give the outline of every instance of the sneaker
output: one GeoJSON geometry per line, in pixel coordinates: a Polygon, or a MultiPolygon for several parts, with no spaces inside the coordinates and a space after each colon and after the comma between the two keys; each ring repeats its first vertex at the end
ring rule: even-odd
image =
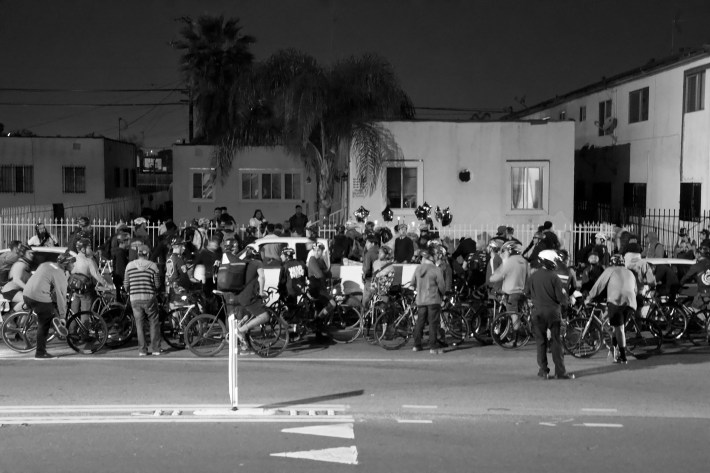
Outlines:
{"type": "Polygon", "coordinates": [[[158,356],[162,355],[166,353],[164,350],[160,349],[159,351],[155,351],[150,354],[153,356],[158,356]]]}
{"type": "Polygon", "coordinates": [[[422,347],[418,346],[414,346],[412,349],[413,352],[417,352],[422,351],[422,347]]]}
{"type": "Polygon", "coordinates": [[[430,349],[429,352],[430,354],[435,355],[439,355],[444,353],[444,350],[441,348],[436,348],[434,349],[430,349]]]}
{"type": "Polygon", "coordinates": [[[539,370],[537,376],[542,378],[542,379],[546,380],[550,378],[549,372],[547,371],[539,370]]]}
{"type": "Polygon", "coordinates": [[[58,333],[60,337],[65,338],[68,336],[68,330],[66,326],[66,321],[67,320],[56,317],[53,320],[53,326],[56,332],[58,333]]]}
{"type": "Polygon", "coordinates": [[[614,361],[615,364],[627,364],[627,360],[628,359],[619,357],[620,358],[616,358],[614,361]]]}
{"type": "Polygon", "coordinates": [[[48,353],[44,352],[46,353],[39,354],[35,354],[35,359],[56,359],[57,357],[48,353]]]}
{"type": "Polygon", "coordinates": [[[251,349],[243,347],[240,347],[238,354],[241,356],[254,354],[254,350],[253,352],[251,349]]]}
{"type": "Polygon", "coordinates": [[[566,374],[559,375],[555,375],[555,379],[562,380],[571,380],[575,379],[575,375],[570,373],[564,373],[566,374]]]}
{"type": "Polygon", "coordinates": [[[139,357],[149,356],[147,352],[140,351],[138,355],[139,355],[139,357]]]}

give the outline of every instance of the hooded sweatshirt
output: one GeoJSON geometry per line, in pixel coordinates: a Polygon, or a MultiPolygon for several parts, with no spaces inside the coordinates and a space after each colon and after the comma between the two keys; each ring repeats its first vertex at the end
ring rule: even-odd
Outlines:
{"type": "Polygon", "coordinates": [[[411,282],[411,285],[416,288],[417,292],[416,297],[416,304],[420,306],[434,305],[442,303],[442,296],[445,292],[445,282],[442,270],[430,261],[423,262],[415,269],[411,282]]]}
{"type": "Polygon", "coordinates": [[[652,267],[648,262],[641,258],[641,254],[629,252],[624,256],[625,262],[625,266],[634,273],[637,283],[637,292],[641,293],[645,285],[648,285],[651,289],[655,288],[656,284],[655,276],[652,267]]]}
{"type": "Polygon", "coordinates": [[[509,294],[523,293],[526,285],[529,270],[528,263],[521,255],[512,255],[503,261],[502,265],[498,267],[490,278],[490,282],[494,283],[502,281],[502,293],[509,294]]]}
{"type": "Polygon", "coordinates": [[[159,272],[156,264],[147,259],[139,257],[139,258],[128,263],[124,277],[124,288],[129,293],[131,302],[152,300],[155,296],[157,289],[160,285],[159,272]]]}

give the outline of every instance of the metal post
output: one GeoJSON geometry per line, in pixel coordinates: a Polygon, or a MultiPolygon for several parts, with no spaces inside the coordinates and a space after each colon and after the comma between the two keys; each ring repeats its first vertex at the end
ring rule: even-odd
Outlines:
{"type": "Polygon", "coordinates": [[[228,317],[229,355],[229,393],[232,410],[238,410],[238,391],[237,372],[239,344],[237,340],[237,323],[236,316],[233,314],[228,317]]]}

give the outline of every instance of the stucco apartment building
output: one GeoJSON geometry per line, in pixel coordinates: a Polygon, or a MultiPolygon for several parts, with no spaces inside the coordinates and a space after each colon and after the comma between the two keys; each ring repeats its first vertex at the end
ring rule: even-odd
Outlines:
{"type": "MultiPolygon", "coordinates": [[[[364,192],[356,177],[355,160],[351,159],[350,168],[336,170],[334,212],[343,207],[348,209],[344,219],[354,219],[353,212],[362,205],[371,211],[370,219],[382,221],[381,212],[389,205],[397,219],[410,223],[416,220],[414,210],[425,202],[433,206],[449,207],[454,217],[454,223],[471,225],[528,224],[536,226],[548,219],[560,227],[573,221],[574,124],[569,122],[522,121],[491,122],[392,121],[379,124],[389,133],[398,150],[396,159],[386,162],[381,179],[372,193],[364,192]]],[[[294,213],[295,205],[300,204],[309,216],[316,211],[316,180],[314,170],[306,171],[300,159],[287,155],[282,148],[252,148],[241,151],[235,158],[233,168],[227,177],[213,179],[213,147],[176,145],[173,149],[173,217],[179,222],[196,217],[210,217],[215,206],[225,206],[239,223],[246,223],[258,207],[270,222],[282,222],[294,213]]]]}
{"type": "Polygon", "coordinates": [[[98,204],[112,198],[136,196],[137,169],[135,145],[104,138],[42,137],[0,137],[0,208],[54,204],[57,213],[67,207],[98,204]]]}
{"type": "Polygon", "coordinates": [[[643,65],[515,113],[511,118],[574,122],[575,174],[575,199],[576,203],[605,204],[617,209],[624,207],[667,209],[679,210],[682,220],[698,219],[701,209],[710,209],[710,106],[706,92],[710,59],[710,46],[687,50],[659,61],[652,60],[643,65]]]}

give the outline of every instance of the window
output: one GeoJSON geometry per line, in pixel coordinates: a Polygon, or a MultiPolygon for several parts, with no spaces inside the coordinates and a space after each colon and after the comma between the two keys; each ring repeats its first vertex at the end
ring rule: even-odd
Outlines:
{"type": "Polygon", "coordinates": [[[241,173],[241,196],[242,200],[301,200],[302,192],[302,173],[276,172],[257,170],[243,170],[241,173]]]}
{"type": "Polygon", "coordinates": [[[543,213],[547,208],[547,203],[549,192],[549,161],[510,161],[506,163],[509,176],[507,198],[509,204],[508,209],[513,212],[530,212],[543,213]]]}
{"type": "Polygon", "coordinates": [[[26,166],[4,165],[0,167],[0,193],[33,193],[33,166],[26,166]]]}
{"type": "Polygon", "coordinates": [[[418,169],[414,167],[387,167],[387,179],[386,186],[387,204],[391,209],[412,208],[417,208],[417,187],[418,169]]]}
{"type": "Polygon", "coordinates": [[[680,220],[695,221],[700,221],[701,188],[701,183],[680,183],[680,220]]]}
{"type": "Polygon", "coordinates": [[[692,112],[702,110],[704,109],[704,93],[705,71],[694,72],[696,73],[687,74],[685,80],[685,98],[684,102],[685,106],[685,112],[692,112]]]}
{"type": "Polygon", "coordinates": [[[562,110],[564,111],[560,111],[559,116],[559,120],[561,121],[566,119],[566,111],[562,110]]]}
{"type": "Polygon", "coordinates": [[[130,171],[131,187],[136,188],[137,186],[137,173],[136,169],[131,169],[130,171]]]}
{"type": "Polygon", "coordinates": [[[634,123],[648,120],[649,112],[649,88],[647,87],[642,89],[636,90],[629,93],[629,123],[634,123]]]}
{"type": "Polygon", "coordinates": [[[85,167],[63,167],[63,193],[85,193],[86,191],[85,167]]]}
{"type": "Polygon", "coordinates": [[[625,208],[644,209],[646,208],[646,193],[647,183],[624,183],[624,187],[623,204],[625,208]]]}
{"type": "Polygon", "coordinates": [[[121,185],[121,169],[119,168],[114,168],[114,186],[118,189],[121,185]]]}
{"type": "Polygon", "coordinates": [[[126,167],[124,170],[123,168],[123,186],[127,188],[129,187],[129,171],[126,167]]]}
{"type": "Polygon", "coordinates": [[[191,196],[191,200],[203,200],[214,201],[215,198],[214,193],[213,169],[190,169],[191,181],[191,185],[192,191],[191,196]]]}
{"type": "Polygon", "coordinates": [[[612,114],[612,100],[607,100],[599,103],[598,136],[603,136],[612,134],[613,130],[604,128],[606,120],[611,118],[612,114]]]}
{"type": "Polygon", "coordinates": [[[581,122],[586,121],[586,106],[580,106],[579,111],[579,121],[581,122]]]}

